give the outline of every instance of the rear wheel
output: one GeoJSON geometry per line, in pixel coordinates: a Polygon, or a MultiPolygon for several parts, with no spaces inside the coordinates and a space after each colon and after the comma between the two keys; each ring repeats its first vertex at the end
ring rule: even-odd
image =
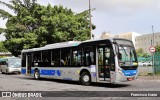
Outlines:
{"type": "Polygon", "coordinates": [[[36,70],[34,74],[34,78],[37,80],[40,79],[40,74],[38,70],[36,70]]]}
{"type": "Polygon", "coordinates": [[[4,74],[4,73],[1,68],[1,73],[4,74]]]}
{"type": "Polygon", "coordinates": [[[8,71],[9,70],[6,70],[6,74],[9,74],[8,71]]]}
{"type": "Polygon", "coordinates": [[[91,77],[89,73],[87,72],[83,72],[81,75],[80,79],[80,83],[83,85],[87,85],[86,86],[90,85],[91,81],[91,77]]]}

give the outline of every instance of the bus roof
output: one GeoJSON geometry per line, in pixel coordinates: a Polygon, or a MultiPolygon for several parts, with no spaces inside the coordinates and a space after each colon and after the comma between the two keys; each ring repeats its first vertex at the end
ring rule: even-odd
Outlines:
{"type": "Polygon", "coordinates": [[[18,57],[6,57],[4,58],[0,58],[0,62],[3,61],[7,61],[11,59],[22,59],[18,57]]]}
{"type": "Polygon", "coordinates": [[[63,42],[51,44],[46,45],[43,47],[30,49],[22,50],[22,52],[31,52],[43,50],[52,49],[61,48],[70,47],[77,46],[83,42],[80,41],[70,41],[66,42],[63,42]]]}
{"type": "Polygon", "coordinates": [[[96,42],[106,40],[110,40],[110,41],[114,39],[119,39],[126,40],[128,39],[116,38],[109,38],[105,39],[101,39],[93,40],[88,40],[81,42],[83,41],[73,41],[63,42],[51,44],[45,45],[44,47],[34,48],[30,49],[22,50],[22,54],[24,52],[31,52],[44,50],[53,49],[59,48],[72,47],[77,46],[83,43],[96,42]]]}

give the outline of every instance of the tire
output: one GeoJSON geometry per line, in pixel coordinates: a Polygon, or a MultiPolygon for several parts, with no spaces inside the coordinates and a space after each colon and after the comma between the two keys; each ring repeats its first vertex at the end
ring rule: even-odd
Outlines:
{"type": "Polygon", "coordinates": [[[41,79],[40,78],[40,74],[38,70],[36,70],[34,74],[34,78],[37,80],[41,79]]]}
{"type": "Polygon", "coordinates": [[[4,73],[1,68],[1,73],[4,74],[4,73]]]}
{"type": "Polygon", "coordinates": [[[87,72],[83,72],[81,75],[80,79],[80,83],[83,85],[86,85],[87,86],[91,84],[91,77],[89,73],[87,72]]]}
{"type": "Polygon", "coordinates": [[[6,74],[9,74],[8,71],[9,70],[6,70],[6,74]]]}

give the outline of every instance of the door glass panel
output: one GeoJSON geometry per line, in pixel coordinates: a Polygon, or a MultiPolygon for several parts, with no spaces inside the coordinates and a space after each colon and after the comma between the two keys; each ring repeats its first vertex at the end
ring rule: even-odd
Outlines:
{"type": "Polygon", "coordinates": [[[99,48],[98,51],[98,66],[99,70],[98,68],[99,72],[99,77],[102,78],[104,77],[104,73],[103,68],[104,70],[103,65],[103,48],[99,48]]]}
{"type": "Polygon", "coordinates": [[[27,65],[28,68],[28,73],[31,73],[32,61],[32,55],[31,54],[27,54],[28,58],[28,62],[27,60],[28,66],[27,65]]]}
{"type": "Polygon", "coordinates": [[[104,61],[105,60],[104,66],[105,72],[105,76],[106,78],[110,78],[110,64],[111,66],[110,62],[111,64],[110,59],[111,59],[110,56],[110,48],[107,47],[103,49],[105,49],[104,61]]]}
{"type": "Polygon", "coordinates": [[[110,61],[111,63],[110,59],[111,61],[110,54],[110,48],[108,47],[102,47],[98,48],[98,66],[99,74],[99,78],[104,78],[105,81],[105,78],[110,78],[110,61]]]}
{"type": "Polygon", "coordinates": [[[105,65],[109,65],[110,63],[110,49],[109,48],[105,48],[105,56],[104,54],[105,58],[105,65]]]}

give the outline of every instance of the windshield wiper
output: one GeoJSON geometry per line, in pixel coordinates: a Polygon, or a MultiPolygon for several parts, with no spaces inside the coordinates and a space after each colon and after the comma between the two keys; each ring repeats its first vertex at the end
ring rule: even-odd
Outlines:
{"type": "Polygon", "coordinates": [[[120,45],[123,49],[126,55],[128,56],[127,52],[126,51],[122,45],[120,45]]]}

